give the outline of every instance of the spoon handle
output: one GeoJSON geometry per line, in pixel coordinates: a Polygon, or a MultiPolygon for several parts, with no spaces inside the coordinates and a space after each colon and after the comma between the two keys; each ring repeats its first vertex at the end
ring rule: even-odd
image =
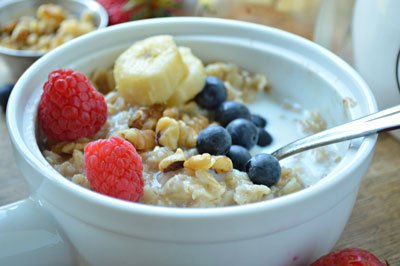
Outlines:
{"type": "Polygon", "coordinates": [[[279,160],[283,159],[294,154],[318,147],[330,144],[352,139],[377,133],[396,129],[400,128],[400,105],[387,109],[335,127],[322,131],[318,133],[295,141],[273,152],[272,155],[279,160]]]}

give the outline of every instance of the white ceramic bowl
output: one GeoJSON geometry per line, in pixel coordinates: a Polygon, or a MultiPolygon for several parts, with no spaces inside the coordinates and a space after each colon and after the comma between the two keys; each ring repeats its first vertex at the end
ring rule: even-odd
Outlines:
{"type": "MultiPolygon", "coordinates": [[[[179,44],[191,47],[196,55],[205,61],[221,60],[234,62],[249,70],[266,74],[272,87],[274,97],[285,97],[301,104],[307,109],[320,110],[329,125],[341,123],[377,111],[376,104],[366,84],[352,68],[331,53],[307,40],[279,30],[252,24],[227,20],[203,18],[167,18],[139,21],[112,27],[92,33],[70,42],[40,59],[26,71],[16,85],[10,98],[7,113],[8,128],[12,139],[19,168],[28,182],[32,195],[30,199],[3,208],[0,217],[0,231],[15,232],[13,241],[19,243],[17,233],[24,228],[36,228],[37,234],[47,239],[41,232],[46,232],[53,237],[58,253],[46,252],[48,245],[32,243],[40,254],[35,257],[30,253],[19,254],[19,259],[31,256],[43,263],[62,257],[64,263],[88,265],[233,265],[303,266],[330,250],[334,246],[346,224],[352,209],[362,177],[366,172],[372,156],[376,138],[372,136],[359,140],[352,141],[338,167],[314,186],[286,196],[268,201],[241,206],[201,209],[168,208],[125,202],[90,191],[72,183],[56,172],[41,155],[35,137],[36,108],[43,84],[51,70],[62,67],[70,67],[87,73],[99,66],[110,66],[119,53],[137,40],[156,34],[172,34],[179,44]],[[17,226],[12,223],[18,215],[25,217],[31,215],[26,222],[17,226]],[[357,102],[355,107],[349,109],[344,106],[346,96],[357,102]]],[[[10,255],[7,262],[18,259],[10,255]]]]}

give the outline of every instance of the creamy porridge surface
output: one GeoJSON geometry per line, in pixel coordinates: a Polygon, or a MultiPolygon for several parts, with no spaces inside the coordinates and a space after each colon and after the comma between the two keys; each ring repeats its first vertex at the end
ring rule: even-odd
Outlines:
{"type": "MultiPolygon", "coordinates": [[[[132,143],[141,156],[144,168],[143,172],[144,186],[140,203],[165,206],[190,207],[210,207],[238,205],[267,200],[292,193],[314,184],[329,173],[341,161],[334,147],[324,147],[300,154],[281,162],[282,170],[279,181],[270,187],[252,182],[247,173],[233,168],[231,159],[224,155],[199,154],[196,148],[196,139],[199,133],[210,125],[217,124],[213,119],[213,114],[199,107],[194,100],[180,106],[156,104],[148,106],[141,106],[128,103],[115,89],[114,69],[98,68],[91,74],[90,79],[99,91],[105,95],[108,113],[107,122],[93,138],[82,138],[76,141],[62,142],[49,141],[44,138],[42,152],[47,161],[63,176],[84,187],[91,189],[90,181],[85,177],[83,149],[91,140],[104,139],[114,136],[119,136],[132,143]]],[[[318,112],[310,112],[287,102],[281,102],[271,99],[269,92],[275,88],[269,88],[266,76],[248,72],[231,63],[217,62],[205,66],[206,75],[219,77],[224,83],[228,93],[228,100],[246,103],[252,113],[263,114],[268,113],[268,129],[275,140],[267,147],[256,147],[249,150],[252,155],[263,152],[271,152],[280,144],[279,139],[282,134],[279,130],[280,125],[290,124],[292,139],[325,129],[326,125],[318,112]]]]}

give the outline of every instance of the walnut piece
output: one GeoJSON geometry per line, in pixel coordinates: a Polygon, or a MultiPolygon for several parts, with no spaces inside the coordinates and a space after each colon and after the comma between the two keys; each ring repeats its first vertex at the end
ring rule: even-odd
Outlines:
{"type": "Polygon", "coordinates": [[[213,169],[218,173],[224,173],[229,172],[233,170],[233,164],[231,160],[231,159],[226,156],[213,156],[214,158],[214,162],[212,166],[212,170],[213,169]]]}
{"type": "Polygon", "coordinates": [[[176,170],[183,168],[183,165],[186,159],[186,157],[182,149],[178,148],[175,154],[169,156],[160,161],[159,166],[159,170],[163,172],[175,171],[176,170]]]}
{"type": "Polygon", "coordinates": [[[141,129],[150,129],[154,130],[156,126],[157,122],[162,116],[164,109],[164,107],[160,105],[153,105],[149,107],[143,107],[135,111],[134,115],[130,118],[129,123],[129,127],[131,127],[141,129]]]}
{"type": "Polygon", "coordinates": [[[74,151],[77,150],[84,152],[83,151],[85,147],[89,142],[90,140],[87,138],[81,138],[74,142],[61,142],[54,144],[56,145],[51,146],[51,150],[55,153],[60,154],[73,154],[74,151]]]}
{"type": "Polygon", "coordinates": [[[156,127],[156,138],[160,146],[164,146],[170,148],[168,149],[174,150],[178,147],[179,133],[179,122],[174,119],[167,117],[162,117],[162,118],[158,120],[156,127]]]}
{"type": "Polygon", "coordinates": [[[179,131],[178,146],[184,148],[188,148],[188,149],[196,147],[197,135],[198,135],[195,129],[194,129],[181,120],[179,122],[178,120],[179,127],[179,131]]]}
{"type": "Polygon", "coordinates": [[[155,136],[155,132],[152,130],[142,130],[134,128],[130,128],[130,129],[123,130],[118,132],[118,135],[130,142],[135,148],[137,150],[141,152],[153,150],[154,149],[156,145],[155,136]]]}
{"type": "Polygon", "coordinates": [[[215,160],[214,159],[209,153],[202,153],[204,154],[195,155],[191,157],[187,160],[185,161],[184,166],[185,168],[196,171],[197,170],[206,170],[210,169],[213,165],[215,160]]]}

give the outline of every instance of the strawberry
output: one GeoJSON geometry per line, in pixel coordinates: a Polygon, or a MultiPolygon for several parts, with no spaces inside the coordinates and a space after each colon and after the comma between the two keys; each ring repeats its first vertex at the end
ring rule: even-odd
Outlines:
{"type": "Polygon", "coordinates": [[[183,0],[97,0],[106,10],[109,16],[109,25],[113,25],[125,22],[132,20],[156,17],[170,16],[172,13],[181,7],[183,0]]]}
{"type": "Polygon", "coordinates": [[[373,254],[366,250],[354,247],[350,247],[345,249],[330,253],[320,258],[309,266],[368,266],[388,266],[387,264],[382,262],[373,254]]]}
{"type": "Polygon", "coordinates": [[[134,11],[133,9],[126,9],[125,6],[129,1],[130,0],[98,0],[98,1],[106,10],[109,16],[109,25],[112,25],[130,21],[134,11]]]}

